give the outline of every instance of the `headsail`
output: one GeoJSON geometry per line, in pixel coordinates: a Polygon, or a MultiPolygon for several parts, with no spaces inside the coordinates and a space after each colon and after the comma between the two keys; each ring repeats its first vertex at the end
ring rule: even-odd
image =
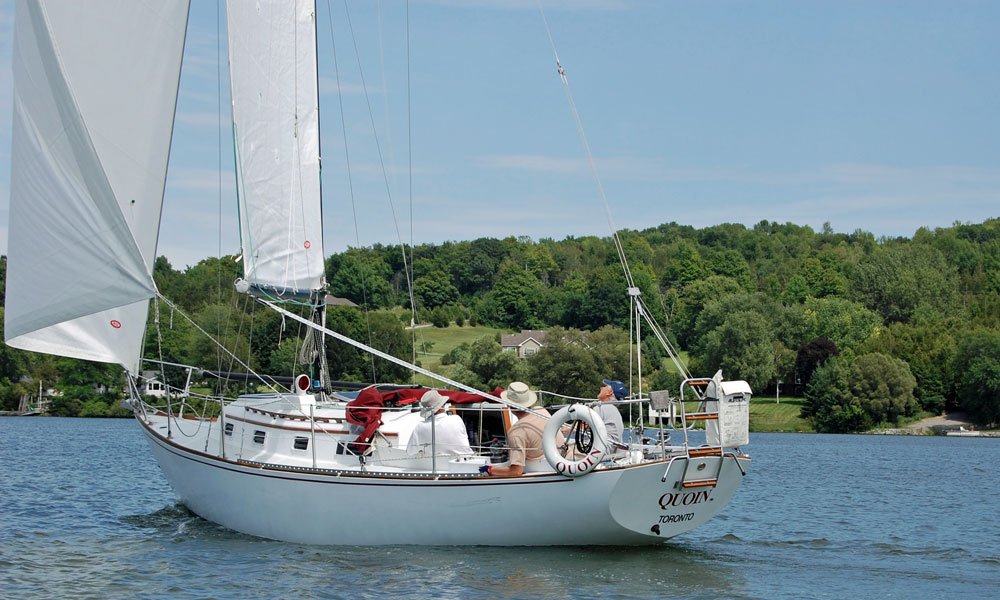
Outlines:
{"type": "Polygon", "coordinates": [[[155,293],[152,273],[187,18],[187,2],[140,3],[127,0],[82,3],[69,0],[18,0],[13,59],[14,103],[9,252],[6,291],[5,338],[8,344],[22,349],[121,364],[134,372],[138,365],[149,300],[155,293]]]}
{"type": "Polygon", "coordinates": [[[230,67],[237,160],[237,180],[245,277],[250,283],[289,292],[320,289],[324,271],[320,191],[318,84],[317,79],[315,7],[313,0],[259,0],[255,2],[231,1],[227,3],[230,67]]]}

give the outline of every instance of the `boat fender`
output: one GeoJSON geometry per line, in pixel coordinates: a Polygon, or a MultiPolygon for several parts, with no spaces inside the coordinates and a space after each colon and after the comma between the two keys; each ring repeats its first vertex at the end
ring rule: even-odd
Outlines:
{"type": "Polygon", "coordinates": [[[543,452],[550,465],[559,473],[569,477],[578,477],[588,473],[601,463],[607,452],[607,435],[604,423],[596,411],[582,404],[575,404],[570,406],[564,407],[555,413],[548,422],[543,433],[543,452]],[[593,433],[593,444],[588,454],[577,461],[563,456],[556,444],[557,434],[566,422],[581,420],[590,427],[593,433]]]}

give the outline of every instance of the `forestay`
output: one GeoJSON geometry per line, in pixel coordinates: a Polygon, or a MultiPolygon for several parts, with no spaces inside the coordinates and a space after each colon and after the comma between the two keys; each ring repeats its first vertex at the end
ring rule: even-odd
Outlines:
{"type": "Polygon", "coordinates": [[[7,344],[23,349],[120,364],[136,372],[150,298],[155,294],[152,273],[188,11],[187,2],[137,2],[125,0],[94,3],[65,0],[17,1],[13,56],[14,112],[5,334],[7,344]]]}
{"type": "Polygon", "coordinates": [[[230,67],[237,160],[237,183],[245,277],[250,283],[291,291],[320,289],[324,271],[319,169],[319,124],[314,3],[310,0],[260,0],[255,2],[232,1],[227,3],[230,67]]]}

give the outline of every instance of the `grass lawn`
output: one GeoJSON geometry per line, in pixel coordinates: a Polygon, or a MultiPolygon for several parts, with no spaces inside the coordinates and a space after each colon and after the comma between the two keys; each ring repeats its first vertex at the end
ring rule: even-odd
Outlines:
{"type": "Polygon", "coordinates": [[[781,397],[780,403],[776,403],[774,397],[754,397],[750,404],[750,430],[754,432],[814,432],[808,421],[800,417],[800,411],[805,402],[805,398],[789,397],[781,397]]]}
{"type": "MultiPolygon", "coordinates": [[[[753,397],[750,404],[750,432],[814,432],[809,422],[799,416],[802,407],[805,402],[804,398],[788,397],[781,398],[780,403],[775,403],[774,397],[753,397]]],[[[687,402],[684,409],[689,412],[696,411],[698,404],[694,402],[687,402]]],[[[704,427],[700,423],[699,428],[704,427]]]]}
{"type": "MultiPolygon", "coordinates": [[[[422,327],[415,330],[417,352],[416,357],[421,366],[436,373],[447,375],[448,367],[441,367],[441,357],[463,343],[471,343],[482,336],[493,336],[499,333],[504,333],[508,331],[484,326],[466,326],[460,327],[453,324],[446,328],[428,327],[422,327]],[[424,343],[430,344],[429,352],[421,352],[424,343]]],[[[436,385],[428,378],[419,375],[416,382],[426,385],[436,385]]],[[[407,331],[408,336],[411,331],[407,331]]]]}

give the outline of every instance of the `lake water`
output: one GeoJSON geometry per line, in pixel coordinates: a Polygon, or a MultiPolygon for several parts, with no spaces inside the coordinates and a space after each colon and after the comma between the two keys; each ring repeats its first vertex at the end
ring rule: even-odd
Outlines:
{"type": "MultiPolygon", "coordinates": [[[[748,450],[755,460],[735,500],[711,523],[657,548],[575,548],[315,547],[269,541],[234,533],[200,519],[180,507],[153,460],[137,424],[130,420],[0,418],[0,597],[7,598],[425,598],[443,599],[508,598],[913,598],[992,599],[1000,596],[1000,511],[995,461],[1000,455],[1000,439],[774,434],[753,434],[748,450]]],[[[357,507],[344,510],[346,518],[378,518],[357,507]]],[[[497,526],[484,517],[483,527],[497,526]]]]}

